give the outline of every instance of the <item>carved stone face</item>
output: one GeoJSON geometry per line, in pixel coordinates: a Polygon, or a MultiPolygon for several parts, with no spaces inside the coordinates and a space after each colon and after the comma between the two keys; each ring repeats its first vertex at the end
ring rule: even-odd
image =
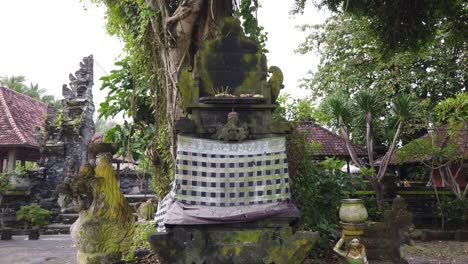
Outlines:
{"type": "Polygon", "coordinates": [[[356,238],[355,238],[350,241],[350,245],[352,249],[357,249],[359,247],[360,243],[360,241],[356,238]]]}

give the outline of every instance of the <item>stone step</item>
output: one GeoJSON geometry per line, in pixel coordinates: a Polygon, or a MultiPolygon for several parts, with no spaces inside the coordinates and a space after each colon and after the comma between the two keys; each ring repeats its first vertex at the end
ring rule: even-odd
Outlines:
{"type": "Polygon", "coordinates": [[[153,194],[125,194],[124,196],[130,204],[131,203],[139,203],[144,202],[149,199],[156,199],[156,196],[153,194]]]}
{"type": "Polygon", "coordinates": [[[72,224],[78,219],[79,215],[80,214],[75,214],[69,213],[71,214],[60,214],[58,217],[58,221],[62,223],[63,224],[72,224]]]}
{"type": "Polygon", "coordinates": [[[71,224],[67,224],[53,223],[55,224],[50,224],[45,226],[43,230],[42,229],[41,234],[47,235],[58,234],[70,234],[70,230],[71,224]]]}

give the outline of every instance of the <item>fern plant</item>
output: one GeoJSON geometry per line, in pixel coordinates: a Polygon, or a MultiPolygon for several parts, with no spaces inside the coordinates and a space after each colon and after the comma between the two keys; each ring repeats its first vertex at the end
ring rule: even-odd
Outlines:
{"type": "Polygon", "coordinates": [[[48,220],[50,217],[51,212],[48,210],[41,208],[41,206],[35,203],[34,203],[30,205],[21,206],[20,210],[16,213],[16,220],[18,221],[22,221],[26,222],[26,230],[30,227],[41,227],[47,224],[48,224],[48,220]]]}

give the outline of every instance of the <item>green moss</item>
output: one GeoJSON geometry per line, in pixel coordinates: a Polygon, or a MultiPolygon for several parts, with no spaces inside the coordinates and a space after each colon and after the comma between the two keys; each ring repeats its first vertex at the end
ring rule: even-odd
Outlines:
{"type": "Polygon", "coordinates": [[[242,243],[240,242],[246,243],[250,242],[251,243],[257,242],[260,239],[263,232],[262,230],[250,230],[248,231],[234,231],[226,234],[224,238],[222,240],[223,243],[242,243]]]}
{"type": "Polygon", "coordinates": [[[70,106],[77,106],[78,104],[78,102],[74,100],[69,100],[68,102],[67,100],[67,105],[70,106]]]}
{"type": "Polygon", "coordinates": [[[202,48],[196,61],[196,68],[200,77],[200,96],[207,96],[214,95],[216,90],[229,87],[229,93],[237,95],[254,91],[260,94],[263,85],[266,81],[266,60],[257,44],[252,40],[244,35],[238,19],[230,17],[225,19],[221,34],[210,41],[206,42],[202,48]]]}
{"type": "Polygon", "coordinates": [[[182,100],[182,106],[185,110],[189,104],[192,102],[192,90],[195,89],[194,79],[192,77],[188,69],[184,69],[181,74],[178,81],[178,88],[181,94],[182,100]]]}

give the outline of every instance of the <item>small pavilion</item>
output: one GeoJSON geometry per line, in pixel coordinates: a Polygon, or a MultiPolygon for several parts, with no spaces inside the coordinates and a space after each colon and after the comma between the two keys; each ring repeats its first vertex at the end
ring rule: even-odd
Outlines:
{"type": "Polygon", "coordinates": [[[7,88],[0,86],[0,173],[16,169],[16,160],[21,161],[21,165],[24,166],[26,161],[37,161],[40,157],[39,145],[36,141],[36,134],[40,129],[43,126],[47,110],[47,105],[37,100],[7,88]]]}
{"type": "MultiPolygon", "coordinates": [[[[314,156],[319,160],[323,160],[327,157],[334,157],[341,160],[345,160],[347,163],[347,171],[349,175],[351,173],[350,169],[350,165],[351,157],[347,149],[345,141],[343,138],[335,134],[329,130],[315,123],[310,121],[299,123],[296,128],[298,132],[306,135],[309,142],[314,142],[320,144],[320,148],[317,150],[317,154],[314,156]]],[[[358,157],[368,157],[366,149],[357,145],[353,145],[355,152],[358,157]]]]}

